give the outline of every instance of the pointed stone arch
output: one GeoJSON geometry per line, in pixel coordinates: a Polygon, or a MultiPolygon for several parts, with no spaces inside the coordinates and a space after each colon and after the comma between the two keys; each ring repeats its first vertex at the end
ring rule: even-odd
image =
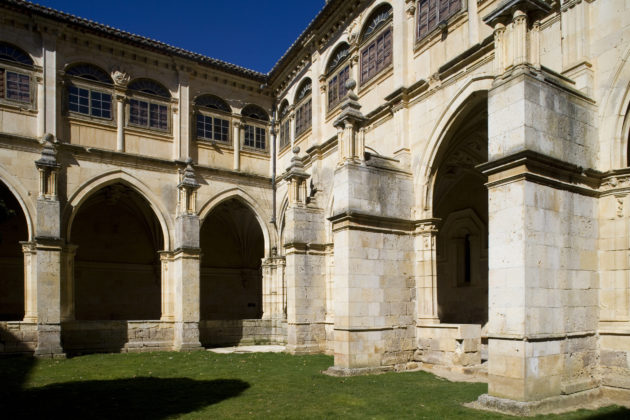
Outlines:
{"type": "Polygon", "coordinates": [[[617,69],[613,72],[606,86],[606,95],[603,99],[599,117],[601,158],[599,170],[617,169],[630,166],[630,47],[628,47],[621,57],[617,69]]]}
{"type": "Polygon", "coordinates": [[[453,125],[457,123],[461,114],[467,111],[472,103],[487,98],[487,93],[492,85],[493,77],[484,76],[473,78],[462,87],[449,103],[445,104],[439,117],[428,137],[427,145],[419,162],[420,167],[414,168],[414,173],[417,173],[416,185],[420,185],[417,206],[420,218],[431,217],[431,205],[436,173],[442,146],[448,140],[446,136],[452,131],[453,125]]]}
{"type": "Polygon", "coordinates": [[[18,191],[5,176],[0,175],[0,269],[2,273],[0,277],[0,321],[21,321],[25,318],[27,306],[25,299],[29,277],[28,272],[28,263],[23,252],[23,241],[31,241],[28,209],[18,191]]]}
{"type": "Polygon", "coordinates": [[[161,227],[164,244],[164,250],[170,250],[173,245],[173,235],[171,234],[174,230],[172,221],[163,205],[158,197],[151,191],[150,187],[132,175],[122,170],[116,170],[99,175],[86,182],[77,189],[69,198],[62,217],[64,221],[66,237],[70,238],[72,224],[77,213],[83,203],[93,194],[97,192],[104,187],[118,183],[128,186],[146,200],[157,219],[161,227]]]}
{"type": "Polygon", "coordinates": [[[263,233],[265,244],[265,255],[270,255],[271,247],[278,243],[276,236],[265,221],[265,220],[270,219],[262,216],[268,216],[262,212],[262,206],[252,196],[242,189],[238,187],[228,189],[216,195],[205,203],[199,211],[200,223],[202,225],[205,219],[212,211],[215,208],[223,202],[232,199],[236,199],[242,201],[254,213],[263,233]]]}
{"type": "Polygon", "coordinates": [[[26,222],[28,230],[28,240],[32,241],[36,234],[33,220],[33,215],[35,215],[36,211],[32,201],[24,199],[30,195],[27,189],[23,186],[17,178],[13,176],[0,165],[0,180],[13,194],[13,195],[18,202],[26,219],[26,222]]]}

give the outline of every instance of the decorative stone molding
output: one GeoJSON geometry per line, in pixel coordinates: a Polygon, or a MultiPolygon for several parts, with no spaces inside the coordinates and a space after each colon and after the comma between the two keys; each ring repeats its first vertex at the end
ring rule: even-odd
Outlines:
{"type": "Polygon", "coordinates": [[[543,0],[509,0],[500,3],[498,7],[483,19],[485,23],[494,28],[495,48],[495,71],[498,76],[515,66],[528,65],[540,68],[540,19],[548,15],[552,9],[550,4],[543,0]]]}

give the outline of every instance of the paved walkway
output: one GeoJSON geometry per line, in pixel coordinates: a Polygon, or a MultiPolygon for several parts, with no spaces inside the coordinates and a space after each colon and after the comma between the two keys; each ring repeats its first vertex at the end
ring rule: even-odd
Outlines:
{"type": "Polygon", "coordinates": [[[247,353],[266,352],[279,353],[285,351],[285,346],[281,345],[254,345],[250,346],[240,346],[228,347],[212,348],[207,350],[216,353],[226,354],[233,353],[247,353]]]}

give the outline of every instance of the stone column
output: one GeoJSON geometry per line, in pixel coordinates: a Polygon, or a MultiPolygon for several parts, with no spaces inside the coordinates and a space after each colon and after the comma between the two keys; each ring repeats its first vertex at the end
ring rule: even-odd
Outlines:
{"type": "Polygon", "coordinates": [[[295,120],[294,105],[289,108],[290,115],[288,117],[289,121],[289,125],[290,147],[293,148],[295,143],[295,120]]]}
{"type": "Polygon", "coordinates": [[[293,159],[284,179],[289,183],[288,200],[289,204],[284,217],[285,224],[284,233],[284,250],[286,262],[285,275],[286,282],[287,326],[287,351],[294,353],[318,353],[323,349],[325,338],[324,318],[325,306],[324,263],[322,250],[323,236],[323,210],[307,204],[306,180],[310,177],[304,170],[302,159],[298,157],[299,147],[295,147],[293,159]]]}
{"type": "Polygon", "coordinates": [[[202,348],[199,339],[200,301],[200,259],[201,253],[199,241],[200,223],[196,208],[196,191],[199,187],[192,165],[192,160],[188,157],[178,188],[179,192],[178,215],[176,219],[175,250],[172,255],[172,273],[168,276],[171,282],[173,303],[174,335],[173,350],[197,350],[202,348]]]}
{"type": "Polygon", "coordinates": [[[116,151],[121,152],[125,151],[124,126],[124,116],[125,96],[120,94],[116,94],[115,97],[116,101],[117,129],[117,140],[116,151]]]}
{"type": "Polygon", "coordinates": [[[277,255],[277,251],[274,246],[272,250],[272,255],[268,258],[263,259],[262,265],[263,275],[263,319],[286,319],[286,314],[284,305],[286,292],[286,286],[284,282],[284,270],[285,258],[277,255]]]}
{"type": "Polygon", "coordinates": [[[488,95],[489,162],[479,167],[488,176],[489,200],[489,279],[488,365],[489,395],[479,397],[483,405],[520,414],[532,414],[571,405],[597,395],[597,320],[599,312],[597,290],[597,202],[593,189],[596,183],[592,176],[597,151],[596,113],[594,102],[559,78],[535,66],[535,25],[528,25],[551,11],[545,2],[525,0],[503,4],[484,20],[495,28],[500,24],[506,27],[506,37],[523,46],[530,62],[519,61],[521,49],[503,74],[498,75],[488,95]]]}
{"type": "Polygon", "coordinates": [[[235,121],[234,124],[233,147],[234,153],[234,160],[233,169],[236,171],[240,171],[240,152],[242,135],[242,131],[244,128],[244,124],[240,121],[235,121]]]}
{"type": "Polygon", "coordinates": [[[179,107],[179,111],[177,114],[179,117],[178,131],[173,133],[179,137],[179,150],[178,159],[183,159],[186,157],[193,155],[192,145],[191,128],[190,95],[190,83],[188,74],[183,71],[178,71],[179,81],[179,99],[178,103],[179,107]]]}
{"type": "Polygon", "coordinates": [[[416,286],[417,322],[418,326],[425,324],[436,324],[440,322],[438,316],[437,291],[437,268],[436,243],[438,231],[437,226],[439,219],[426,219],[418,222],[415,234],[416,266],[416,286]]]}
{"type": "Polygon", "coordinates": [[[45,118],[45,83],[44,78],[40,76],[36,76],[37,88],[37,135],[40,139],[45,133],[45,126],[46,122],[45,118]]]}
{"type": "Polygon", "coordinates": [[[65,357],[61,344],[62,297],[66,292],[64,289],[65,283],[62,278],[62,252],[64,248],[61,236],[60,221],[60,203],[58,197],[57,183],[60,166],[57,162],[56,139],[52,134],[46,134],[42,141],[44,145],[41,158],[35,162],[40,177],[39,192],[37,202],[36,235],[34,243],[29,246],[29,258],[36,257],[26,299],[29,304],[29,318],[37,320],[38,345],[35,351],[35,356],[42,357],[65,357]],[[35,274],[35,281],[32,281],[32,274],[35,274]]]}
{"type": "Polygon", "coordinates": [[[21,242],[24,258],[24,286],[25,308],[25,315],[23,321],[30,323],[37,323],[37,266],[35,242],[21,242]]]}
{"type": "Polygon", "coordinates": [[[44,131],[57,137],[57,118],[59,114],[57,107],[57,81],[56,48],[56,30],[53,29],[51,32],[42,32],[43,49],[44,85],[44,96],[37,99],[44,101],[44,131]]]}
{"type": "Polygon", "coordinates": [[[130,80],[130,75],[116,66],[111,72],[111,76],[115,86],[115,92],[114,96],[116,101],[116,112],[117,136],[116,151],[121,152],[125,151],[124,131],[125,123],[125,119],[124,110],[126,98],[126,87],[130,80]]]}

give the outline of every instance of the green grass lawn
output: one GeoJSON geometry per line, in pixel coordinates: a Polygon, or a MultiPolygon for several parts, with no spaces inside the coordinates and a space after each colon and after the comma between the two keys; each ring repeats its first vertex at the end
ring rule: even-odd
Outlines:
{"type": "MultiPolygon", "coordinates": [[[[390,373],[380,375],[345,378],[330,377],[319,373],[333,364],[329,356],[294,356],[270,353],[222,355],[204,351],[191,353],[159,352],[155,353],[91,355],[62,360],[36,360],[28,358],[0,358],[0,400],[1,418],[10,419],[41,418],[121,419],[206,418],[212,419],[235,418],[315,418],[319,419],[358,418],[394,419],[399,418],[511,418],[506,416],[464,408],[461,403],[471,401],[488,390],[485,383],[453,383],[424,372],[390,373]]],[[[566,419],[589,418],[630,418],[630,411],[610,407],[596,412],[582,411],[548,418],[566,419]]]]}

